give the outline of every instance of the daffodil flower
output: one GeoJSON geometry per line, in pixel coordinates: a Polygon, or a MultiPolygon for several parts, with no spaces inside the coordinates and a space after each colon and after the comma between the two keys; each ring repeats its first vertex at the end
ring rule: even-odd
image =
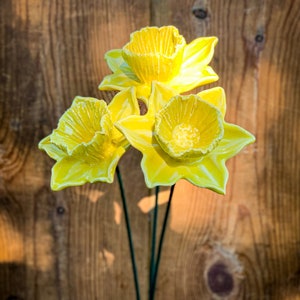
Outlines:
{"type": "Polygon", "coordinates": [[[152,81],[162,82],[172,88],[178,93],[189,91],[198,86],[216,81],[218,77],[209,64],[213,56],[215,46],[217,42],[217,37],[204,37],[198,38],[187,45],[183,36],[179,34],[178,29],[173,26],[165,26],[163,27],[146,27],[131,34],[129,42],[121,49],[112,50],[106,53],[105,58],[113,74],[106,76],[100,84],[98,89],[105,90],[121,90],[130,86],[135,86],[137,89],[137,96],[141,98],[147,98],[150,94],[152,81]]]}
{"type": "Polygon", "coordinates": [[[158,185],[170,186],[182,178],[187,180],[197,186],[210,189],[218,193],[224,194],[228,176],[228,172],[225,164],[226,160],[237,154],[242,148],[255,140],[252,134],[236,125],[230,124],[224,121],[226,106],[225,94],[222,88],[218,87],[207,90],[195,95],[182,96],[174,95],[173,91],[153,82],[151,95],[149,101],[149,109],[146,115],[140,116],[130,116],[117,122],[116,126],[121,130],[133,147],[142,152],[143,156],[141,164],[147,187],[152,188],[158,185]]]}
{"type": "Polygon", "coordinates": [[[124,117],[139,113],[139,109],[135,94],[135,90],[131,88],[118,93],[108,106],[104,100],[99,100],[94,98],[80,97],[75,98],[72,105],[62,116],[59,121],[58,126],[53,132],[39,143],[39,148],[47,152],[50,157],[57,161],[52,169],[51,186],[52,190],[60,190],[67,187],[81,185],[87,182],[92,182],[101,181],[111,183],[113,180],[115,169],[121,156],[124,154],[129,144],[124,136],[113,124],[124,117]]]}

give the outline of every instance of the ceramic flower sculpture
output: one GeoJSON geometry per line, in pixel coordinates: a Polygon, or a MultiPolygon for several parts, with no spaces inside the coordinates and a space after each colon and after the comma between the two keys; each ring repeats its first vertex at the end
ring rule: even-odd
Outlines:
{"type": "Polygon", "coordinates": [[[135,97],[134,88],[128,88],[117,94],[108,106],[104,100],[99,100],[94,98],[76,97],[73,102],[71,108],[66,111],[61,118],[56,129],[39,143],[39,147],[45,151],[52,158],[57,161],[52,169],[51,186],[52,190],[60,190],[67,187],[81,185],[88,182],[92,183],[97,181],[101,181],[111,183],[113,181],[115,170],[120,158],[125,152],[129,145],[128,141],[125,138],[114,125],[115,122],[127,116],[140,113],[137,101],[135,97]]]}
{"type": "Polygon", "coordinates": [[[196,95],[181,96],[175,94],[171,91],[153,82],[147,115],[140,116],[130,116],[117,122],[116,126],[120,129],[132,146],[144,153],[141,165],[145,176],[146,185],[150,188],[160,185],[169,186],[173,185],[181,178],[186,179],[195,185],[213,190],[224,195],[228,172],[225,165],[226,160],[238,153],[244,146],[254,141],[253,136],[245,130],[236,125],[230,124],[224,121],[226,106],[225,94],[223,89],[218,87],[203,91],[196,95]]]}
{"type": "Polygon", "coordinates": [[[238,126],[225,121],[226,99],[224,91],[220,86],[204,90],[197,94],[181,94],[195,88],[218,80],[218,76],[209,65],[217,42],[217,37],[200,37],[188,44],[175,26],[146,27],[131,34],[129,42],[121,49],[112,50],[106,53],[105,58],[109,67],[113,73],[105,77],[98,87],[102,90],[119,90],[108,106],[105,101],[86,97],[76,97],[72,105],[62,116],[56,129],[39,143],[39,148],[43,150],[56,162],[52,168],[51,189],[56,190],[100,181],[112,184],[116,171],[123,203],[137,299],[140,299],[138,276],[123,184],[118,162],[130,145],[140,151],[143,155],[141,165],[147,187],[156,189],[156,197],[152,235],[152,242],[149,283],[149,300],[153,300],[162,244],[175,184],[179,179],[184,179],[199,187],[210,189],[221,194],[225,194],[228,172],[225,162],[255,140],[252,134],[238,126]],[[159,186],[171,186],[169,198],[157,253],[155,249],[155,241],[159,186]],[[142,99],[148,111],[141,116],[138,99],[142,99]]]}
{"type": "Polygon", "coordinates": [[[201,85],[217,81],[218,77],[211,67],[208,66],[213,56],[215,46],[218,40],[216,37],[201,37],[187,44],[183,36],[179,34],[178,29],[172,26],[158,27],[147,27],[135,32],[131,34],[130,41],[121,49],[112,50],[106,53],[105,58],[113,74],[105,77],[99,86],[100,90],[121,90],[130,86],[135,86],[137,89],[137,94],[139,98],[149,96],[151,91],[151,82],[156,81],[161,82],[177,91],[179,93],[185,92],[201,85]]]}

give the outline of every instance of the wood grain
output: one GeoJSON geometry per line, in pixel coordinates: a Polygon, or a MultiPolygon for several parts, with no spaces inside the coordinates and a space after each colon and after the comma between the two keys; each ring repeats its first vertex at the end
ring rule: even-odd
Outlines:
{"type": "MultiPolygon", "coordinates": [[[[37,143],[57,125],[57,121],[76,95],[97,97],[110,101],[113,93],[98,92],[97,87],[103,76],[110,73],[102,56],[108,50],[122,47],[128,40],[130,32],[149,24],[158,26],[169,24],[177,26],[188,42],[199,36],[218,35],[219,41],[212,64],[220,78],[218,84],[226,90],[228,106],[226,119],[243,127],[255,134],[257,141],[227,163],[230,174],[226,196],[219,196],[181,181],[177,184],[159,272],[156,299],[254,299],[300,300],[300,223],[299,122],[300,67],[299,52],[300,44],[299,29],[300,6],[298,1],[225,0],[152,0],[74,1],[1,0],[0,8],[0,299],[44,299],[134,299],[134,289],[123,213],[117,184],[90,184],[53,193],[49,188],[50,172],[53,161],[37,149],[37,143]]],[[[148,265],[150,242],[152,192],[145,188],[139,164],[141,155],[132,149],[123,158],[120,165],[128,198],[141,285],[142,299],[146,299],[148,284],[148,265]]],[[[159,219],[161,224],[168,191],[162,190],[159,219]]]]}
{"type": "Polygon", "coordinates": [[[157,9],[155,19],[161,25],[171,23],[177,26],[184,35],[193,38],[204,35],[215,35],[220,38],[213,64],[220,76],[219,85],[225,88],[228,103],[227,120],[240,125],[254,133],[257,139],[255,144],[246,148],[241,154],[227,163],[230,173],[226,197],[217,196],[212,193],[195,188],[184,182],[178,185],[171,218],[170,231],[168,235],[158,289],[160,299],[300,299],[299,256],[300,221],[299,182],[299,155],[300,147],[297,128],[299,128],[299,50],[299,4],[295,1],[283,2],[275,1],[186,1],[184,5],[179,5],[178,1],[164,1],[160,4],[163,10],[157,9]],[[205,11],[208,16],[204,19],[193,18],[191,7],[205,11]],[[170,11],[170,19],[162,18],[161,11],[170,11]]]}
{"type": "MultiPolygon", "coordinates": [[[[115,184],[111,186],[96,184],[54,193],[49,190],[50,168],[54,163],[37,149],[37,143],[55,127],[58,119],[76,95],[91,96],[110,100],[111,94],[98,92],[97,87],[103,76],[109,72],[104,59],[104,53],[110,49],[120,47],[126,42],[131,32],[149,23],[148,4],[140,1],[90,1],[86,2],[74,1],[1,1],[1,160],[1,243],[0,292],[0,298],[18,297],[19,299],[120,299],[124,296],[131,300],[135,294],[133,284],[126,231],[122,214],[116,222],[115,216],[121,205],[119,193],[115,184]]],[[[130,214],[134,215],[132,226],[134,231],[146,232],[146,234],[134,236],[141,277],[141,288],[146,289],[147,277],[145,273],[147,263],[148,221],[135,205],[130,205],[130,214]]],[[[140,158],[137,154],[129,154],[122,164],[131,177],[137,177],[133,185],[127,181],[129,197],[133,203],[150,192],[145,189],[140,170],[127,167],[133,164],[137,165],[140,158]]]]}

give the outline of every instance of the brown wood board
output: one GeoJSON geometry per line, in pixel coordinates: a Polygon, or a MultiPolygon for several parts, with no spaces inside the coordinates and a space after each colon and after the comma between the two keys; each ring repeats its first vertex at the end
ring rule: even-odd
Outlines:
{"type": "MultiPolygon", "coordinates": [[[[103,77],[110,72],[104,60],[104,53],[110,49],[121,48],[128,40],[131,32],[147,25],[176,25],[189,42],[199,36],[216,35],[219,39],[212,65],[220,77],[219,81],[211,86],[223,86],[227,96],[226,120],[244,127],[256,136],[256,143],[247,147],[227,164],[230,173],[226,196],[220,196],[182,181],[176,185],[157,283],[157,300],[186,299],[300,299],[300,174],[299,170],[300,70],[300,1],[222,0],[186,0],[75,1],[1,0],[0,9],[0,299],[44,299],[134,299],[135,296],[124,217],[117,182],[110,184],[90,184],[57,192],[51,191],[49,185],[53,161],[37,148],[38,142],[56,127],[58,119],[69,106],[76,95],[96,97],[110,102],[114,92],[98,92],[97,87],[103,77]]],[[[128,199],[143,300],[147,297],[150,248],[152,193],[145,186],[139,164],[142,155],[132,149],[122,158],[120,166],[128,199]]],[[[160,205],[159,220],[161,225],[166,204],[160,205]]],[[[168,198],[168,190],[163,188],[160,197],[162,202],[168,198]]]]}

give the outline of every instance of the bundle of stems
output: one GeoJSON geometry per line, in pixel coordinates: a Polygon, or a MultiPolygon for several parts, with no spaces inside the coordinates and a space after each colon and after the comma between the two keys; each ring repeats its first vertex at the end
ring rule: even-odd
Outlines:
{"type": "MultiPolygon", "coordinates": [[[[148,300],[155,300],[155,292],[158,273],[161,256],[165,234],[169,216],[171,204],[173,196],[175,184],[171,186],[171,187],[168,201],[163,222],[158,244],[158,247],[156,247],[157,241],[157,231],[158,209],[158,200],[160,187],[158,185],[155,189],[155,204],[153,212],[152,232],[151,245],[150,267],[149,274],[149,285],[148,300]]],[[[136,299],[139,300],[141,299],[140,293],[138,273],[133,242],[129,216],[128,211],[125,191],[120,170],[117,166],[116,172],[118,180],[124,213],[127,232],[129,245],[132,268],[134,278],[134,282],[136,294],[136,299]]]]}

